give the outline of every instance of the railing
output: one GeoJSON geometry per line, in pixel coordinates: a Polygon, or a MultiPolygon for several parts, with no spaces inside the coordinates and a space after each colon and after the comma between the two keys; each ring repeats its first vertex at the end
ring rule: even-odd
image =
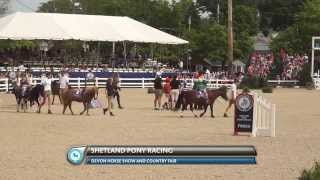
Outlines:
{"type": "MultiPolygon", "coordinates": [[[[154,78],[120,78],[120,82],[119,83],[120,87],[125,88],[149,88],[154,86],[154,78]]],[[[211,79],[208,83],[208,88],[216,89],[221,87],[223,86],[227,86],[229,87],[233,82],[233,80],[228,80],[211,79]]],[[[85,78],[69,78],[69,85],[70,85],[74,88],[81,88],[85,86],[85,78]]],[[[0,79],[0,92],[7,92],[12,89],[12,84],[10,84],[8,78],[3,78],[5,79],[0,79]]],[[[96,79],[92,82],[87,82],[86,84],[90,86],[94,86],[95,85],[100,88],[102,88],[106,86],[106,81],[107,83],[108,78],[94,78],[96,79]]],[[[187,88],[192,88],[194,80],[192,79],[187,79],[187,88]]],[[[32,84],[35,85],[40,83],[42,79],[38,78],[33,78],[32,80],[32,84]]],[[[56,78],[52,79],[55,80],[59,80],[56,78]]]]}
{"type": "MultiPolygon", "coordinates": [[[[146,72],[154,72],[154,70],[150,68],[143,68],[145,69],[139,68],[133,68],[135,69],[129,68],[91,68],[89,69],[93,72],[146,72]]],[[[56,73],[61,72],[62,68],[54,67],[52,69],[49,67],[43,68],[45,67],[30,67],[32,68],[28,68],[33,72],[51,72],[51,70],[56,73]]],[[[12,67],[14,68],[8,67],[0,67],[0,72],[9,72],[13,70],[16,71],[20,70],[19,69],[18,67],[12,67]]],[[[86,70],[87,71],[82,71],[84,70],[80,68],[74,68],[73,67],[72,72],[89,72],[86,70]]],[[[27,68],[25,67],[24,69],[29,69],[27,68]]]]}
{"type": "Polygon", "coordinates": [[[254,115],[253,128],[253,133],[252,131],[253,136],[268,136],[275,137],[276,115],[276,108],[275,104],[273,104],[267,101],[264,97],[259,95],[256,93],[254,93],[254,110],[253,117],[254,115]]]}
{"type": "Polygon", "coordinates": [[[298,80],[268,80],[268,83],[271,84],[281,86],[283,85],[284,86],[292,85],[297,86],[299,82],[298,80]]]}

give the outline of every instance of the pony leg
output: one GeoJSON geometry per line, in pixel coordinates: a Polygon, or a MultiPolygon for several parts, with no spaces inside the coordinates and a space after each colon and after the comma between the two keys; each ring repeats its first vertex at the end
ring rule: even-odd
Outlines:
{"type": "Polygon", "coordinates": [[[38,99],[36,100],[38,107],[38,111],[36,112],[41,113],[41,109],[43,104],[40,104],[39,100],[38,99]]]}
{"type": "Polygon", "coordinates": [[[24,99],[22,104],[23,110],[23,112],[26,113],[26,103],[24,99]]]}
{"type": "Polygon", "coordinates": [[[192,104],[190,105],[190,109],[192,113],[194,116],[195,117],[196,117],[197,119],[198,115],[194,113],[194,108],[192,104]]]}
{"type": "Polygon", "coordinates": [[[61,105],[62,103],[62,102],[60,94],[58,95],[60,103],[61,105]]]}
{"type": "Polygon", "coordinates": [[[210,104],[211,117],[214,118],[216,117],[213,115],[213,104],[210,104]]]}
{"type": "Polygon", "coordinates": [[[55,95],[53,95],[52,105],[54,105],[55,95]]]}
{"type": "Polygon", "coordinates": [[[71,107],[72,103],[71,102],[68,106],[70,111],[71,111],[71,114],[74,115],[74,114],[71,107]]]}
{"type": "Polygon", "coordinates": [[[185,108],[188,107],[184,104],[183,103],[180,113],[180,117],[183,118],[183,111],[187,109],[185,108]]]}
{"type": "Polygon", "coordinates": [[[183,118],[183,109],[181,109],[180,113],[180,117],[183,118]]]}
{"type": "Polygon", "coordinates": [[[84,109],[83,110],[80,114],[81,115],[83,115],[86,110],[87,109],[86,104],[87,103],[83,102],[84,109]]]}
{"type": "Polygon", "coordinates": [[[17,112],[21,111],[20,110],[20,101],[21,103],[20,99],[17,99],[17,112]]]}
{"type": "Polygon", "coordinates": [[[207,111],[208,105],[207,103],[205,106],[204,104],[204,111],[205,112],[201,113],[200,117],[203,117],[207,111]]]}
{"type": "Polygon", "coordinates": [[[65,114],[65,112],[67,107],[68,106],[64,104],[63,110],[63,114],[65,114]]]}
{"type": "Polygon", "coordinates": [[[88,106],[89,108],[89,103],[87,103],[86,106],[86,115],[89,115],[88,111],[89,113],[89,109],[88,106]]]}
{"type": "Polygon", "coordinates": [[[227,113],[231,107],[233,103],[232,100],[229,100],[229,103],[224,113],[224,117],[228,117],[228,114],[227,113]]]}

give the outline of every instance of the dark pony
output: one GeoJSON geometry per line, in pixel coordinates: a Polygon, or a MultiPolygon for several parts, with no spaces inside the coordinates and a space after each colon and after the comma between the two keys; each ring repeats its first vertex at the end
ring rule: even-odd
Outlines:
{"type": "Polygon", "coordinates": [[[176,104],[175,109],[176,111],[180,109],[181,109],[181,117],[183,117],[182,113],[183,113],[184,110],[187,110],[187,107],[190,106],[190,109],[192,113],[193,113],[195,117],[199,117],[193,112],[195,106],[199,107],[203,107],[203,111],[200,115],[200,117],[203,117],[207,110],[208,106],[210,106],[211,113],[211,117],[214,118],[213,111],[213,106],[215,101],[218,97],[222,97],[225,100],[227,100],[227,87],[224,86],[220,88],[213,90],[207,90],[208,99],[207,99],[203,97],[198,97],[197,95],[197,91],[195,90],[190,90],[182,91],[180,94],[176,104]]]}
{"type": "Polygon", "coordinates": [[[60,86],[59,82],[55,80],[56,81],[52,81],[51,86],[51,92],[53,97],[52,104],[52,105],[54,104],[55,96],[58,95],[60,102],[61,103],[62,103],[60,93],[60,86]]]}
{"type": "Polygon", "coordinates": [[[84,107],[84,110],[79,114],[82,115],[86,110],[86,114],[89,115],[88,113],[89,109],[89,106],[92,100],[93,99],[97,99],[98,95],[98,88],[96,87],[86,87],[88,88],[84,88],[78,95],[77,92],[79,90],[70,88],[63,90],[63,91],[61,96],[63,105],[63,114],[65,114],[65,111],[68,105],[70,112],[71,110],[72,115],[74,114],[71,107],[73,101],[80,102],[82,102],[84,107]]]}
{"type": "Polygon", "coordinates": [[[38,111],[36,112],[40,113],[42,105],[39,102],[39,98],[40,96],[44,97],[44,86],[42,85],[37,85],[33,88],[29,86],[24,87],[16,86],[14,88],[14,93],[17,103],[17,112],[19,112],[21,106],[25,113],[28,107],[27,104],[28,100],[30,103],[30,107],[32,107],[34,103],[35,102],[36,102],[38,106],[38,111]]]}

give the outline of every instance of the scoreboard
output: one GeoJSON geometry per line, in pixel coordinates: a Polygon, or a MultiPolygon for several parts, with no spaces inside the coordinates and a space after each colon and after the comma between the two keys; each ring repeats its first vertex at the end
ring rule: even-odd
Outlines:
{"type": "Polygon", "coordinates": [[[90,145],[88,146],[75,146],[70,148],[67,152],[67,158],[68,162],[74,165],[82,165],[80,164],[89,165],[141,165],[162,165],[195,164],[247,164],[256,164],[256,159],[257,153],[254,146],[102,146],[90,145]]]}

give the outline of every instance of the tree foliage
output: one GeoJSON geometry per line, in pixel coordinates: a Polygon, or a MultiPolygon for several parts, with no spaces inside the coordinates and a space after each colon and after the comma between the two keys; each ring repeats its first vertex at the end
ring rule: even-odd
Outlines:
{"type": "MultiPolygon", "coordinates": [[[[168,61],[171,59],[176,59],[186,54],[187,49],[191,48],[193,60],[196,61],[206,58],[213,61],[225,61],[227,58],[227,39],[226,14],[222,13],[221,23],[217,24],[213,18],[202,19],[199,15],[205,10],[213,11],[218,0],[213,0],[207,1],[201,0],[196,3],[192,0],[166,1],[168,0],[79,0],[81,5],[76,12],[70,0],[51,0],[40,7],[39,11],[44,12],[75,13],[94,14],[118,16],[128,16],[142,22],[157,28],[168,33],[184,38],[190,42],[189,47],[185,46],[178,48],[170,46],[157,46],[157,52],[154,54],[161,56],[161,59],[168,61]],[[191,17],[191,28],[190,33],[188,26],[189,17],[191,17]]],[[[246,59],[248,55],[252,50],[253,43],[250,37],[258,33],[259,23],[257,16],[257,10],[256,6],[251,4],[251,1],[240,0],[242,1],[235,6],[235,58],[240,59],[246,59]]],[[[221,0],[221,11],[226,12],[226,6],[225,1],[221,0]]],[[[151,46],[141,46],[139,47],[147,48],[151,46]]]]}
{"type": "Polygon", "coordinates": [[[304,3],[304,6],[301,11],[297,14],[293,24],[289,26],[286,30],[280,33],[274,40],[272,44],[272,50],[279,52],[279,48],[284,48],[290,53],[311,53],[311,44],[312,36],[320,36],[320,20],[319,22],[320,16],[320,0],[309,0],[304,3]]]}

